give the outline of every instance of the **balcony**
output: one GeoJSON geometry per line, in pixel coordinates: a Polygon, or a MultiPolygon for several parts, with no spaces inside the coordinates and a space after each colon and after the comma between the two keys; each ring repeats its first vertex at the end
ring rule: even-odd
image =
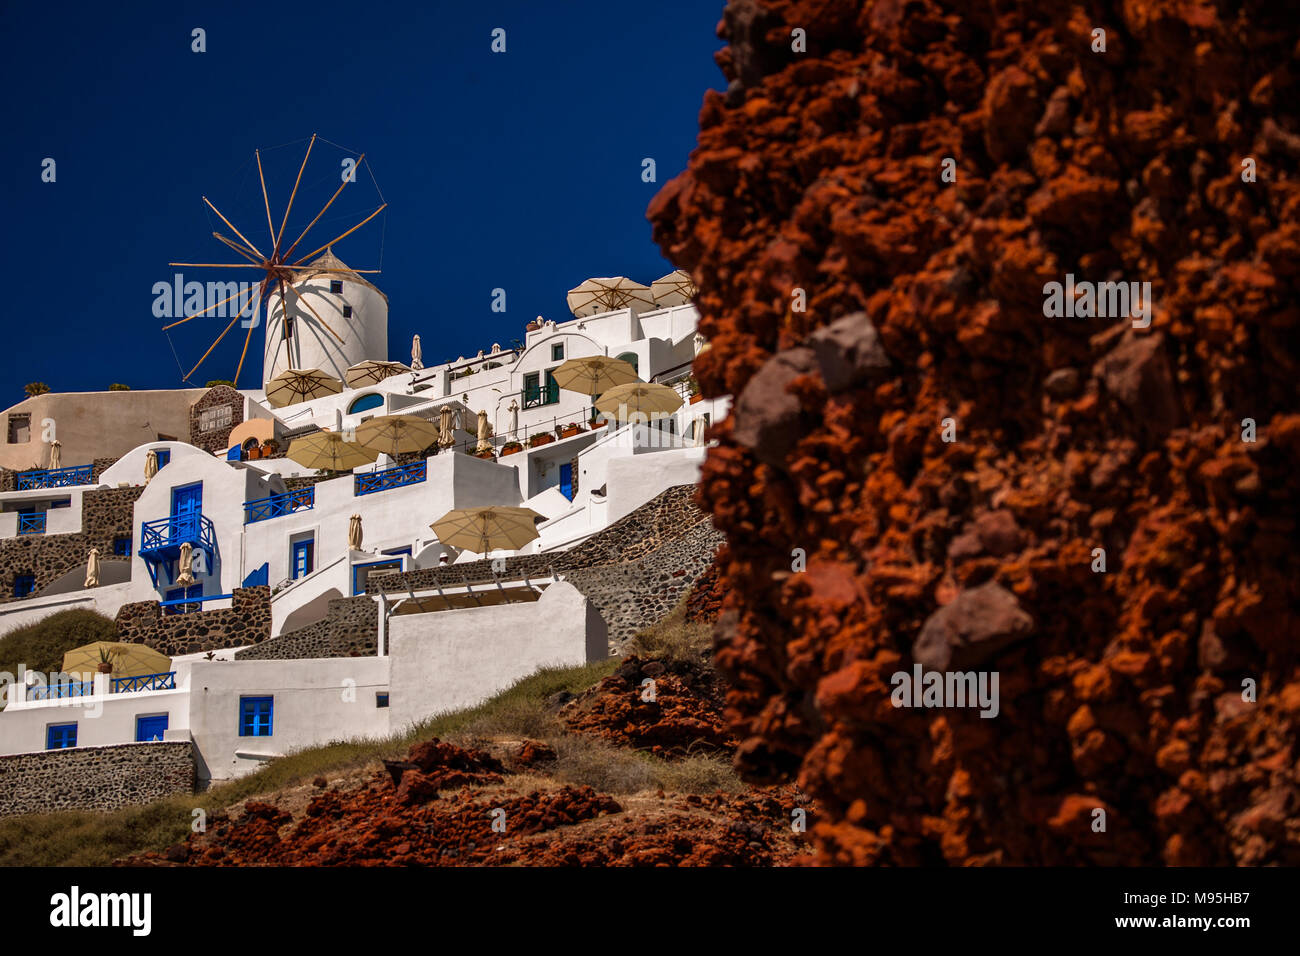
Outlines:
{"type": "Polygon", "coordinates": [[[73,681],[50,685],[39,685],[28,687],[27,700],[49,700],[91,696],[94,692],[94,681],[81,682],[73,681]]]}
{"type": "Polygon", "coordinates": [[[176,672],[168,672],[112,679],[110,693],[116,693],[162,690],[176,690],[176,672]]]}
{"type": "Polygon", "coordinates": [[[215,558],[217,553],[215,536],[212,520],[198,513],[172,514],[166,517],[143,523],[141,527],[141,538],[138,554],[146,563],[155,587],[158,581],[157,566],[179,559],[182,544],[189,543],[193,549],[205,549],[210,558],[215,558]]]}
{"type": "Polygon", "coordinates": [[[92,484],[92,464],[54,469],[36,470],[19,473],[16,477],[17,482],[16,487],[20,491],[79,486],[92,484]]]}
{"type": "Polygon", "coordinates": [[[421,460],[407,465],[355,475],[354,495],[360,496],[426,481],[427,473],[427,461],[421,460]]]}
{"type": "Polygon", "coordinates": [[[283,516],[305,510],[314,509],[314,485],[299,490],[255,500],[245,503],[245,525],[283,516]]]}
{"type": "Polygon", "coordinates": [[[523,408],[539,407],[559,402],[559,385],[553,381],[543,385],[531,385],[524,388],[522,393],[523,399],[523,408]]]}
{"type": "Polygon", "coordinates": [[[18,535],[44,534],[46,530],[46,513],[42,512],[18,514],[18,520],[17,531],[18,535]]]}

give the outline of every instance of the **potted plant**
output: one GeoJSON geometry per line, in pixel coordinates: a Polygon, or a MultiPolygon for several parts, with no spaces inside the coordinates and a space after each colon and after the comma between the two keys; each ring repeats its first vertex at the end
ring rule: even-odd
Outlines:
{"type": "Polygon", "coordinates": [[[555,438],[550,432],[540,432],[534,434],[529,437],[529,443],[530,447],[536,447],[553,442],[555,438]]]}
{"type": "Polygon", "coordinates": [[[690,395],[689,404],[695,404],[702,400],[703,397],[700,392],[698,383],[693,375],[688,380],[688,388],[690,395]]]}
{"type": "Polygon", "coordinates": [[[529,332],[536,331],[542,327],[542,322],[535,320],[529,322],[526,326],[526,331],[529,332]]]}
{"type": "Polygon", "coordinates": [[[576,423],[570,422],[560,428],[560,438],[568,438],[580,433],[584,430],[576,423]]]}
{"type": "Polygon", "coordinates": [[[496,457],[494,451],[490,448],[485,450],[472,452],[473,456],[483,459],[493,459],[496,457]]]}
{"type": "Polygon", "coordinates": [[[517,441],[509,441],[502,446],[501,455],[504,456],[516,453],[523,450],[523,444],[517,441]]]}
{"type": "Polygon", "coordinates": [[[589,421],[589,427],[593,430],[603,427],[607,424],[606,418],[598,418],[594,413],[589,421]]]}
{"type": "Polygon", "coordinates": [[[101,647],[98,652],[99,656],[98,673],[111,674],[113,670],[112,651],[108,648],[101,647]]]}

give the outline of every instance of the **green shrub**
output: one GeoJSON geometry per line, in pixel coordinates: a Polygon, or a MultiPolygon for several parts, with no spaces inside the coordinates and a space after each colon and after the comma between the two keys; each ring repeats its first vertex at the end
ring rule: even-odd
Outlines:
{"type": "Polygon", "coordinates": [[[130,386],[122,383],[113,383],[108,386],[108,390],[113,391],[127,391],[131,390],[130,386]]]}
{"type": "Polygon", "coordinates": [[[49,386],[42,382],[34,382],[27,384],[24,388],[25,394],[29,397],[34,397],[43,394],[49,393],[51,390],[49,386]]]}
{"type": "Polygon", "coordinates": [[[214,379],[206,382],[205,387],[207,388],[211,388],[222,385],[234,388],[236,384],[232,381],[223,379],[214,379]]]}
{"type": "Polygon", "coordinates": [[[74,648],[97,641],[116,641],[116,627],[113,620],[95,612],[82,609],[72,609],[59,612],[41,620],[9,632],[0,637],[0,671],[17,676],[18,664],[23,664],[28,670],[50,672],[61,670],[64,653],[74,648]]]}

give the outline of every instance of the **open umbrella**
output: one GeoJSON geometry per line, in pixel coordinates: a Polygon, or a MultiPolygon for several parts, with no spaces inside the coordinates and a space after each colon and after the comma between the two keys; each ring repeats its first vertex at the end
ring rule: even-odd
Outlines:
{"type": "Polygon", "coordinates": [[[102,652],[108,656],[114,677],[134,677],[169,672],[171,668],[171,658],[143,644],[101,641],[92,643],[67,651],[63,657],[62,670],[66,673],[92,673],[97,671],[103,659],[102,652]]]}
{"type": "Polygon", "coordinates": [[[657,305],[664,307],[688,304],[697,292],[689,274],[683,270],[677,270],[652,282],[650,288],[652,297],[657,305]]]}
{"type": "Polygon", "coordinates": [[[675,389],[665,385],[636,382],[617,386],[603,393],[596,402],[596,407],[606,414],[626,419],[631,413],[666,414],[677,410],[683,403],[682,399],[675,389]]]}
{"type": "Polygon", "coordinates": [[[88,554],[86,579],[83,586],[86,588],[94,588],[99,586],[100,566],[99,549],[92,547],[88,554]]]}
{"type": "Polygon", "coordinates": [[[616,386],[638,382],[637,370],[625,360],[596,355],[569,359],[553,370],[553,378],[560,388],[589,395],[598,395],[616,386]]]}
{"type": "Polygon", "coordinates": [[[400,454],[423,451],[438,440],[440,432],[438,425],[416,415],[386,415],[373,418],[356,427],[356,444],[395,457],[400,454]]]}
{"type": "Polygon", "coordinates": [[[319,369],[289,369],[272,378],[267,384],[265,392],[267,402],[274,407],[282,407],[341,392],[344,384],[337,378],[319,369]]]}
{"type": "Polygon", "coordinates": [[[288,457],[305,467],[333,471],[343,471],[350,470],[360,465],[374,462],[378,456],[378,452],[345,439],[342,432],[333,431],[314,433],[292,441],[287,452],[288,457]]]}
{"type": "Polygon", "coordinates": [[[649,288],[626,277],[590,278],[568,292],[566,301],[573,314],[578,317],[600,314],[636,305],[646,309],[653,308],[655,304],[649,288]]]}
{"type": "Polygon", "coordinates": [[[496,549],[516,550],[539,536],[535,526],[536,520],[543,517],[531,508],[508,506],[489,506],[450,510],[430,526],[442,544],[483,554],[496,549]]]}
{"type": "Polygon", "coordinates": [[[144,472],[145,483],[148,484],[158,471],[158,457],[155,451],[151,449],[147,453],[145,457],[144,472]]]}
{"type": "Polygon", "coordinates": [[[359,388],[376,384],[387,378],[402,372],[408,372],[412,369],[401,363],[397,362],[374,360],[365,360],[348,368],[345,373],[345,379],[350,388],[359,388]]]}

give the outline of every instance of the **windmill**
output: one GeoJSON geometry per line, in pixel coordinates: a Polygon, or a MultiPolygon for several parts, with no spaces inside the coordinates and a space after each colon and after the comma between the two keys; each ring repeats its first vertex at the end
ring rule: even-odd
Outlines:
{"type": "MultiPolygon", "coordinates": [[[[263,276],[257,285],[241,286],[235,293],[196,312],[163,326],[164,332],[198,318],[235,300],[234,317],[183,378],[187,381],[208,358],[241,317],[252,317],[233,381],[238,383],[254,329],[261,324],[259,314],[265,302],[269,317],[268,292],[277,291],[282,304],[290,293],[340,344],[342,339],[294,287],[298,274],[307,268],[313,258],[359,230],[382,212],[387,206],[386,201],[351,228],[305,254],[297,253],[300,243],[321,219],[350,182],[355,182],[355,174],[342,176],[342,182],[322,208],[291,244],[284,241],[285,230],[318,134],[313,134],[308,144],[278,230],[274,226],[260,150],[254,150],[268,229],[268,254],[251,241],[204,195],[203,201],[234,234],[233,238],[214,231],[212,236],[246,261],[231,263],[203,262],[171,262],[172,267],[261,270],[263,276]],[[251,305],[252,312],[244,316],[251,305]]],[[[311,265],[311,273],[379,274],[379,269],[331,268],[311,265]]],[[[353,161],[352,170],[362,165],[366,156],[363,152],[353,161]]]]}

